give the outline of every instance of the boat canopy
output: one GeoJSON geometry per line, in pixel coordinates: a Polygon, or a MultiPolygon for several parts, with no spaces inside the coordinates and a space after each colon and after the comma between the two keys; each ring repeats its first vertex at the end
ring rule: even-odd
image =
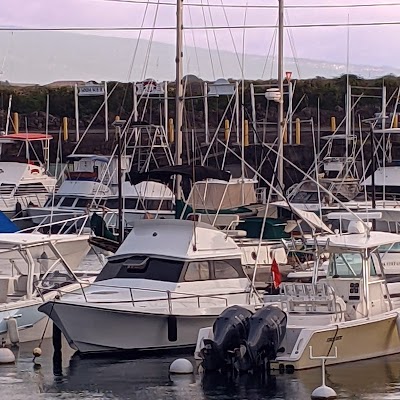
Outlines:
{"type": "Polygon", "coordinates": [[[193,209],[216,210],[223,210],[232,209],[256,203],[257,201],[255,190],[255,185],[256,181],[252,179],[243,178],[238,178],[227,181],[216,179],[208,179],[194,184],[187,202],[193,209]]]}
{"type": "Polygon", "coordinates": [[[225,181],[229,181],[231,174],[228,172],[212,167],[195,165],[178,165],[174,166],[166,166],[146,172],[140,173],[132,169],[127,175],[127,178],[133,186],[144,181],[151,180],[167,184],[173,175],[180,175],[188,178],[193,182],[201,181],[209,178],[222,180],[225,181]]]}
{"type": "Polygon", "coordinates": [[[291,204],[290,205],[285,201],[280,201],[269,204],[273,206],[284,208],[289,210],[295,214],[303,220],[307,224],[312,228],[319,230],[323,232],[332,234],[333,232],[315,213],[307,211],[302,210],[299,208],[291,204]]]}
{"type": "Polygon", "coordinates": [[[400,235],[386,232],[371,231],[369,234],[365,233],[357,234],[342,234],[321,236],[314,239],[309,240],[309,245],[315,245],[316,242],[319,247],[323,247],[325,251],[336,252],[347,252],[352,251],[357,252],[361,252],[365,250],[374,250],[382,246],[398,243],[400,242],[400,235]]]}

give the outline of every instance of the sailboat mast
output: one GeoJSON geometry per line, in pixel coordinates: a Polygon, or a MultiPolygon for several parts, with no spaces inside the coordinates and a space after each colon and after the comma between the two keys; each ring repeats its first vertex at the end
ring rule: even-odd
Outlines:
{"type": "MultiPolygon", "coordinates": [[[[176,67],[176,96],[175,94],[176,109],[175,155],[175,165],[182,165],[182,136],[183,114],[183,86],[182,82],[183,74],[183,18],[182,19],[183,11],[183,0],[177,0],[177,16],[176,20],[177,24],[176,29],[176,61],[175,59],[176,67]]],[[[176,174],[176,183],[175,194],[176,200],[181,200],[181,176],[176,174]]]]}
{"type": "Polygon", "coordinates": [[[283,192],[284,184],[284,163],[283,156],[284,152],[283,150],[284,130],[283,126],[284,122],[283,79],[283,56],[284,22],[284,0],[278,0],[279,4],[278,13],[278,84],[280,96],[280,100],[278,106],[279,110],[278,111],[278,178],[280,186],[283,192]]]}

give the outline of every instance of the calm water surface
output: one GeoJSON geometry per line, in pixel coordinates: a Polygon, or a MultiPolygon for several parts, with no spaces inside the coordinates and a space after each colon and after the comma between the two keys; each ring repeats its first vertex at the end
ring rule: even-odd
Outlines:
{"type": "MultiPolygon", "coordinates": [[[[291,375],[274,375],[271,382],[265,383],[255,376],[247,375],[232,380],[216,376],[203,377],[199,375],[170,378],[168,372],[169,364],[178,356],[149,357],[137,359],[90,358],[82,359],[64,344],[61,376],[53,376],[52,344],[49,339],[42,344],[43,354],[39,360],[40,366],[33,365],[31,351],[38,343],[25,343],[16,351],[17,364],[9,366],[0,366],[0,399],[4,400],[95,399],[130,399],[147,400],[170,399],[182,400],[271,399],[310,399],[311,391],[320,384],[320,371],[314,370],[298,372],[291,375]]],[[[337,391],[339,399],[400,399],[400,355],[327,368],[328,384],[337,391]]]]}

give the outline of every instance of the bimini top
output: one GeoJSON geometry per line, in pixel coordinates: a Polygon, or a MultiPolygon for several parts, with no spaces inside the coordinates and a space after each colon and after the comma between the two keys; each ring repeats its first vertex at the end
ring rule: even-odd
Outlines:
{"type": "MultiPolygon", "coordinates": [[[[336,252],[340,251],[344,252],[349,251],[360,252],[364,250],[372,250],[381,246],[388,245],[400,242],[400,235],[386,232],[371,231],[368,236],[366,233],[345,234],[329,235],[318,237],[316,238],[317,246],[324,247],[327,251],[336,252]]],[[[315,245],[314,238],[307,241],[309,245],[315,245]]]]}
{"type": "Polygon", "coordinates": [[[134,221],[132,230],[125,240],[119,248],[115,255],[133,254],[150,255],[176,259],[200,259],[237,258],[241,257],[241,252],[235,242],[223,232],[207,224],[184,220],[162,219],[156,219],[154,220],[142,220],[134,221]]]}
{"type": "Polygon", "coordinates": [[[39,141],[50,140],[54,138],[50,135],[48,135],[41,133],[15,133],[11,134],[5,135],[0,136],[0,143],[3,142],[8,143],[14,141],[23,141],[21,142],[30,141],[39,141]]]}
{"type": "Polygon", "coordinates": [[[211,178],[220,180],[229,181],[231,175],[230,173],[213,167],[196,165],[175,165],[173,166],[165,166],[151,171],[140,173],[132,169],[127,175],[127,179],[133,185],[137,184],[144,181],[151,180],[167,184],[173,175],[180,175],[188,178],[195,182],[211,178]]]}

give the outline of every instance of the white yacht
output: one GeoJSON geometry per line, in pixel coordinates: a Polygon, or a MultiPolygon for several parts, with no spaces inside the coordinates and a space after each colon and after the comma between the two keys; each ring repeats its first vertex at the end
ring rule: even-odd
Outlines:
{"type": "Polygon", "coordinates": [[[243,270],[241,260],[242,254],[234,241],[223,232],[207,224],[184,220],[135,220],[133,229],[116,253],[108,262],[92,285],[80,293],[66,294],[41,306],[40,310],[48,315],[62,332],[72,347],[83,353],[132,350],[169,349],[195,345],[198,330],[213,323],[222,310],[232,304],[241,304],[252,308],[259,303],[258,294],[251,287],[251,283],[243,270]]]}
{"type": "Polygon", "coordinates": [[[48,195],[52,193],[55,188],[56,183],[56,179],[49,174],[43,162],[38,159],[39,148],[34,148],[36,144],[43,152],[43,159],[48,161],[48,156],[49,142],[53,136],[37,133],[15,133],[0,136],[0,210],[10,217],[21,216],[24,210],[31,206],[39,207],[43,206],[47,199],[48,195]],[[19,146],[19,150],[17,156],[11,155],[8,152],[10,146],[19,146]],[[35,153],[34,157],[30,156],[35,153]]]}

